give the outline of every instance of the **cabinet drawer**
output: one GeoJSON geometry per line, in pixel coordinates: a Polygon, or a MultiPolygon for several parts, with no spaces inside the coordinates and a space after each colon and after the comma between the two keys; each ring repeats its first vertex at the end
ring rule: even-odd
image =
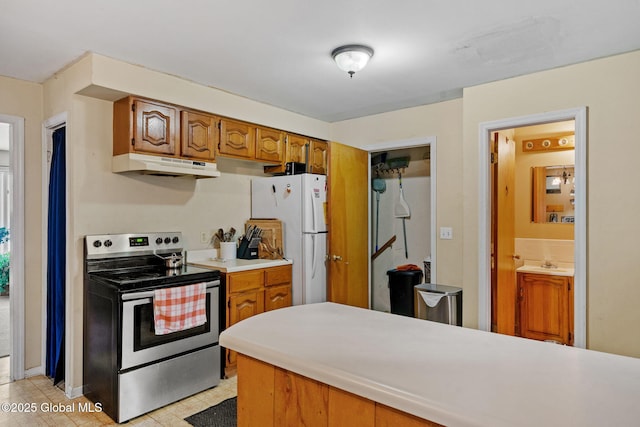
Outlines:
{"type": "Polygon", "coordinates": [[[274,267],[266,269],[265,277],[265,286],[271,286],[283,284],[287,284],[291,283],[292,275],[292,265],[286,265],[284,266],[274,267]]]}
{"type": "Polygon", "coordinates": [[[260,288],[264,286],[264,269],[260,269],[256,270],[234,273],[227,274],[227,292],[232,293],[241,292],[247,290],[260,288]]]}

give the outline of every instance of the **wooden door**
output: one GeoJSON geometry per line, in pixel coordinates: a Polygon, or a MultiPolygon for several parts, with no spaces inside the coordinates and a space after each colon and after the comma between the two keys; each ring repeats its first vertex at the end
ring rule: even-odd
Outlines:
{"type": "Polygon", "coordinates": [[[328,297],[329,301],[361,307],[369,308],[368,265],[368,194],[369,190],[368,175],[368,155],[365,151],[331,141],[329,145],[328,196],[328,297]]]}
{"type": "Polygon", "coordinates": [[[228,119],[221,119],[220,124],[220,140],[218,153],[232,157],[251,159],[255,158],[255,127],[247,123],[228,119]]]}
{"type": "Polygon", "coordinates": [[[572,311],[570,307],[571,303],[569,298],[571,285],[571,281],[569,277],[533,274],[518,274],[518,280],[520,331],[520,336],[540,340],[552,340],[562,344],[571,344],[571,328],[570,315],[572,311]]]}
{"type": "Polygon", "coordinates": [[[181,157],[210,161],[215,159],[215,148],[218,143],[219,134],[218,129],[218,119],[211,115],[193,111],[183,110],[181,113],[181,157]]]}
{"type": "Polygon", "coordinates": [[[514,258],[515,254],[515,142],[501,133],[495,133],[497,156],[493,186],[495,206],[493,210],[494,214],[492,219],[493,239],[493,261],[494,267],[492,271],[495,276],[495,295],[492,299],[495,309],[496,332],[515,336],[516,330],[516,283],[514,258]]]}
{"type": "Polygon", "coordinates": [[[156,154],[171,155],[176,155],[176,137],[178,130],[177,111],[174,107],[144,100],[136,99],[133,105],[135,120],[133,141],[134,151],[156,154]]]}
{"type": "Polygon", "coordinates": [[[260,127],[257,127],[256,134],[256,159],[261,160],[279,163],[284,162],[285,145],[284,132],[278,130],[260,127]]]}

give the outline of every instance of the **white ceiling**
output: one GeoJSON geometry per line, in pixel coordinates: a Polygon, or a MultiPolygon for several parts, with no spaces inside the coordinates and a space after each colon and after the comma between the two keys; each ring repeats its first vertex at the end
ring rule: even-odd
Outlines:
{"type": "Polygon", "coordinates": [[[325,0],[321,1],[299,0],[242,1],[238,0],[58,0],[54,2],[38,0],[1,0],[0,16],[0,75],[42,83],[57,71],[89,51],[184,78],[311,117],[330,122],[460,97],[463,88],[479,84],[633,50],[640,49],[640,0],[547,0],[525,1],[501,0],[325,0]],[[332,62],[330,54],[335,47],[353,43],[369,45],[376,51],[370,64],[351,79],[332,62]]]}

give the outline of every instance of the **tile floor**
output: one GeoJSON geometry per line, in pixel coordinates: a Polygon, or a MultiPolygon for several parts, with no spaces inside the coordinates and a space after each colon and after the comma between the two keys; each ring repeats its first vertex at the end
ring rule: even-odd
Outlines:
{"type": "MultiPolygon", "coordinates": [[[[78,411],[74,412],[46,412],[41,409],[54,405],[78,408],[80,403],[90,402],[85,398],[68,399],[61,389],[53,386],[51,380],[43,376],[38,376],[14,382],[0,385],[0,426],[55,426],[59,427],[74,426],[81,426],[85,427],[96,426],[117,425],[105,413],[83,413],[78,411]],[[36,411],[32,413],[17,413],[5,412],[4,408],[10,403],[35,404],[36,411]]],[[[237,395],[237,387],[236,376],[230,379],[222,380],[220,385],[129,421],[126,425],[133,426],[191,426],[183,419],[227,399],[237,395]]]]}

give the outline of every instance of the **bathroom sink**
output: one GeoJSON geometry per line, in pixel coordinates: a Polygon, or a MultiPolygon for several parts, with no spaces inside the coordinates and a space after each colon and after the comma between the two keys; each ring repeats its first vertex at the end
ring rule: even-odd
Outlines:
{"type": "Polygon", "coordinates": [[[574,276],[574,268],[572,267],[556,266],[558,267],[548,267],[540,265],[525,265],[517,268],[516,272],[531,273],[542,274],[564,276],[574,276]]]}

